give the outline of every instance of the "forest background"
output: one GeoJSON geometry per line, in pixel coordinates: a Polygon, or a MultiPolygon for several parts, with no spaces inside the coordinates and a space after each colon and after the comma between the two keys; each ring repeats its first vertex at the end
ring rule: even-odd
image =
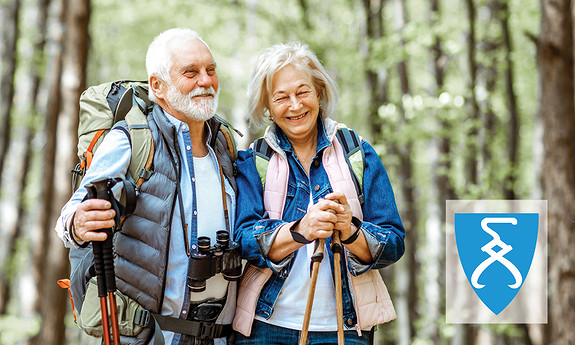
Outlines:
{"type": "Polygon", "coordinates": [[[310,45],[337,80],[341,96],[336,118],[354,128],[374,145],[388,171],[407,232],[405,255],[398,263],[382,271],[397,309],[398,319],[379,328],[375,344],[575,344],[575,123],[573,19],[575,12],[570,0],[301,0],[267,1],[258,0],[164,1],[138,0],[0,0],[0,183],[0,344],[98,344],[97,340],[83,335],[75,326],[67,293],[55,283],[69,274],[67,252],[53,230],[60,209],[71,194],[70,169],[75,165],[79,94],[88,86],[119,79],[145,80],[144,56],[149,42],[162,30],[178,26],[194,28],[207,40],[218,63],[221,93],[219,112],[247,135],[237,139],[242,149],[263,130],[248,126],[245,93],[248,75],[259,51],[275,43],[298,40],[310,45]],[[445,234],[445,201],[456,199],[548,199],[549,249],[549,324],[457,325],[445,323],[445,234]]]}

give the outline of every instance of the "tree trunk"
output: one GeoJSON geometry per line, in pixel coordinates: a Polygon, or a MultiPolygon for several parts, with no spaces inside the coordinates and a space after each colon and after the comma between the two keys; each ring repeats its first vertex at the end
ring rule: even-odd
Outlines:
{"type": "MultiPolygon", "coordinates": [[[[13,0],[0,5],[0,33],[2,36],[2,45],[0,45],[0,103],[3,107],[0,107],[0,184],[4,181],[3,176],[4,168],[12,136],[11,112],[13,103],[14,93],[14,76],[16,68],[17,58],[16,46],[18,38],[18,22],[20,7],[20,0],[13,0]]],[[[1,259],[3,263],[0,272],[0,315],[4,315],[7,311],[7,306],[9,298],[10,283],[11,279],[9,271],[12,251],[12,247],[9,242],[4,250],[0,251],[1,259]]],[[[15,219],[7,214],[6,209],[4,205],[0,211],[2,214],[2,222],[6,225],[15,223],[15,219]]],[[[8,239],[13,234],[4,226],[1,231],[8,239]]],[[[6,205],[6,207],[11,207],[11,205],[6,205]]]]}
{"type": "MultiPolygon", "coordinates": [[[[440,344],[440,331],[438,322],[441,318],[445,275],[444,270],[445,265],[444,252],[445,237],[444,232],[445,224],[446,200],[453,199],[448,177],[450,160],[449,159],[451,145],[449,136],[443,133],[450,133],[450,125],[439,111],[434,111],[430,114],[439,124],[438,135],[433,135],[428,150],[428,156],[431,161],[431,172],[433,176],[433,182],[431,186],[431,197],[428,201],[427,211],[429,215],[426,224],[425,255],[427,259],[425,263],[426,278],[425,293],[426,312],[424,318],[424,325],[422,334],[429,343],[440,344]]],[[[431,57],[430,62],[430,71],[434,77],[434,82],[431,86],[429,92],[432,97],[438,98],[444,88],[444,67],[447,60],[442,50],[441,39],[439,35],[435,34],[430,50],[431,57]]],[[[435,27],[441,21],[440,0],[430,0],[429,27],[435,27]]]]}
{"type": "Polygon", "coordinates": [[[387,72],[383,63],[377,72],[370,67],[371,45],[377,40],[383,38],[383,17],[382,15],[384,0],[361,0],[364,9],[366,21],[365,22],[366,39],[362,51],[364,53],[366,81],[369,97],[367,109],[368,111],[368,120],[372,138],[376,142],[380,140],[383,122],[380,119],[378,111],[381,106],[387,102],[387,72]]]}
{"type": "MultiPolygon", "coordinates": [[[[44,284],[43,277],[46,262],[48,255],[48,245],[50,238],[54,236],[54,231],[47,231],[55,225],[51,223],[52,207],[52,197],[54,189],[54,168],[56,145],[56,138],[58,119],[58,115],[60,112],[60,99],[61,87],[60,82],[62,71],[62,62],[64,51],[64,30],[57,30],[48,37],[49,42],[54,48],[54,55],[50,57],[50,61],[48,70],[50,73],[47,77],[47,100],[45,116],[45,125],[43,130],[45,137],[45,145],[42,166],[43,167],[42,188],[40,196],[40,210],[38,218],[38,232],[35,237],[38,239],[35,243],[34,250],[34,258],[33,273],[36,284],[37,291],[41,291],[44,284]]],[[[65,26],[65,16],[66,0],[57,0],[52,3],[55,16],[53,26],[61,28],[65,26]]],[[[35,308],[39,311],[40,306],[38,304],[35,308]]]]}
{"type": "MultiPolygon", "coordinates": [[[[487,34],[479,39],[478,58],[483,63],[475,63],[475,89],[480,88],[484,90],[485,96],[477,100],[479,111],[478,117],[479,121],[476,125],[476,136],[470,139],[477,142],[476,158],[477,168],[477,183],[482,186],[482,181],[487,180],[487,186],[499,186],[498,182],[498,167],[493,168],[493,156],[501,149],[493,144],[497,135],[498,120],[494,110],[495,99],[497,98],[498,92],[497,88],[500,75],[499,69],[500,51],[502,47],[501,39],[495,34],[487,34]]],[[[501,14],[499,9],[500,5],[498,0],[488,1],[488,3],[478,10],[489,13],[489,17],[478,25],[488,27],[485,31],[490,32],[495,30],[490,28],[499,24],[498,16],[501,14]]],[[[480,198],[489,192],[483,185],[481,189],[481,194],[474,198],[480,198]]],[[[489,194],[491,198],[500,196],[489,194]]],[[[479,333],[482,337],[486,337],[484,333],[479,333]]],[[[469,159],[473,159],[470,155],[469,159]]]]}
{"type": "Polygon", "coordinates": [[[47,223],[41,229],[46,234],[47,241],[43,243],[47,250],[46,260],[40,272],[44,283],[41,288],[40,296],[51,296],[43,299],[39,303],[42,322],[40,333],[32,340],[30,344],[64,344],[64,319],[67,303],[67,293],[56,284],[56,280],[69,276],[68,267],[67,252],[53,230],[60,209],[69,198],[72,192],[69,171],[75,160],[77,137],[77,132],[79,105],[78,100],[86,85],[86,69],[89,37],[88,30],[90,15],[90,0],[77,0],[66,3],[66,32],[65,49],[62,65],[62,75],[67,78],[60,78],[61,82],[60,96],[62,107],[56,123],[56,127],[58,135],[53,164],[54,168],[52,178],[44,183],[54,184],[51,194],[45,195],[44,201],[51,205],[44,205],[48,211],[46,219],[47,223]]]}
{"type": "Polygon", "coordinates": [[[2,43],[0,46],[0,104],[3,104],[0,108],[0,181],[3,174],[5,159],[10,144],[11,134],[11,121],[10,116],[12,108],[14,93],[14,78],[17,60],[16,56],[17,52],[16,48],[18,39],[18,22],[20,7],[20,0],[13,0],[0,2],[0,33],[2,36],[2,43]]]}
{"type": "Polygon", "coordinates": [[[468,90],[469,94],[467,98],[468,110],[470,127],[468,130],[468,135],[466,139],[466,181],[471,188],[478,183],[478,163],[477,159],[478,155],[478,124],[480,117],[480,112],[475,90],[477,82],[476,40],[476,33],[475,29],[476,17],[476,8],[474,0],[466,0],[467,15],[467,19],[469,23],[469,30],[467,36],[467,53],[468,81],[468,90]]]}
{"type": "Polygon", "coordinates": [[[575,110],[573,57],[574,53],[573,34],[573,19],[575,9],[569,0],[542,0],[542,14],[541,31],[537,48],[539,67],[541,78],[541,118],[544,128],[544,156],[542,181],[544,198],[548,200],[548,221],[550,253],[549,257],[551,342],[560,345],[575,344],[575,310],[573,306],[575,299],[575,253],[575,230],[573,220],[575,212],[575,110]]]}
{"type": "MultiPolygon", "coordinates": [[[[402,288],[407,292],[406,303],[407,310],[398,311],[404,315],[400,322],[400,335],[399,344],[411,344],[413,338],[415,334],[415,322],[417,318],[418,303],[417,294],[417,279],[418,267],[415,255],[418,241],[417,231],[418,227],[418,221],[415,200],[414,179],[412,158],[413,148],[413,144],[411,140],[401,145],[394,143],[394,152],[399,155],[401,178],[401,193],[404,206],[402,219],[406,229],[406,254],[401,265],[406,265],[405,270],[397,269],[398,274],[404,272],[407,276],[403,279],[406,284],[402,288]]],[[[394,16],[394,24],[396,31],[401,35],[406,23],[406,15],[405,0],[393,0],[394,16]]],[[[401,91],[401,100],[405,99],[405,97],[410,95],[409,79],[406,61],[402,61],[397,65],[401,91]]],[[[409,130],[409,121],[406,117],[405,113],[406,109],[401,101],[399,108],[401,130],[409,130]]],[[[401,40],[401,46],[405,42],[401,40]]]]}
{"type": "Polygon", "coordinates": [[[518,164],[519,160],[519,112],[517,104],[517,99],[514,88],[515,77],[514,76],[514,65],[511,56],[514,48],[510,31],[509,16],[510,13],[508,0],[498,0],[500,8],[497,18],[500,18],[503,40],[503,44],[505,52],[505,85],[507,101],[507,105],[510,117],[509,122],[509,129],[508,160],[511,168],[504,185],[505,195],[506,199],[512,200],[517,198],[515,186],[517,180],[519,168],[518,164]]]}

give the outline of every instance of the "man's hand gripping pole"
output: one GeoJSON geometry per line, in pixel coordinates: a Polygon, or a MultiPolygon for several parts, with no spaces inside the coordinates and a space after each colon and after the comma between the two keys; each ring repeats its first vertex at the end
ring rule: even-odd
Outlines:
{"type": "Polygon", "coordinates": [[[113,345],[120,345],[120,337],[115,295],[116,288],[114,264],[113,239],[113,234],[115,229],[120,226],[120,216],[118,206],[111,190],[118,180],[105,178],[93,181],[86,185],[88,199],[103,199],[111,202],[116,212],[116,225],[114,228],[102,229],[101,232],[105,232],[107,236],[105,242],[96,241],[92,242],[94,258],[94,267],[96,272],[98,292],[101,307],[103,330],[103,339],[105,345],[111,345],[110,340],[110,321],[112,331],[113,345]],[[110,319],[108,319],[108,312],[106,296],[108,296],[110,319]]]}

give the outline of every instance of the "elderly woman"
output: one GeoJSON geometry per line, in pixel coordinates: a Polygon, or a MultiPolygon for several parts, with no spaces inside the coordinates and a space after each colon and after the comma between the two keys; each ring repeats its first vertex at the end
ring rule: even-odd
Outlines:
{"type": "Polygon", "coordinates": [[[300,43],[273,45],[259,57],[249,85],[248,93],[251,118],[257,124],[265,123],[266,117],[271,122],[263,137],[248,150],[239,153],[237,182],[239,191],[235,238],[241,245],[242,255],[250,264],[244,275],[239,293],[234,328],[239,332],[236,344],[297,344],[302,329],[310,280],[310,262],[314,249],[313,240],[325,239],[325,257],[319,265],[308,338],[311,344],[337,344],[337,327],[335,281],[342,281],[344,335],[346,344],[370,344],[372,326],[395,319],[395,313],[386,288],[377,270],[396,262],[404,252],[404,229],[396,206],[392,189],[385,170],[376,152],[366,141],[360,141],[359,147],[363,153],[363,177],[358,177],[360,189],[353,182],[356,175],[346,162],[345,151],[336,134],[344,127],[332,119],[338,96],[336,84],[311,50],[300,43]],[[333,234],[338,230],[344,248],[341,257],[341,276],[334,277],[334,256],[330,246],[333,234]]]}

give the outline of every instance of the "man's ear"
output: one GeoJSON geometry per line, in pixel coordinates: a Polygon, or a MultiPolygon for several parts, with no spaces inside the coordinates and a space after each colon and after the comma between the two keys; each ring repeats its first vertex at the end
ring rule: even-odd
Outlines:
{"type": "Polygon", "coordinates": [[[155,75],[151,75],[149,78],[149,86],[150,88],[153,92],[157,100],[158,99],[165,99],[166,85],[163,81],[155,75]]]}

